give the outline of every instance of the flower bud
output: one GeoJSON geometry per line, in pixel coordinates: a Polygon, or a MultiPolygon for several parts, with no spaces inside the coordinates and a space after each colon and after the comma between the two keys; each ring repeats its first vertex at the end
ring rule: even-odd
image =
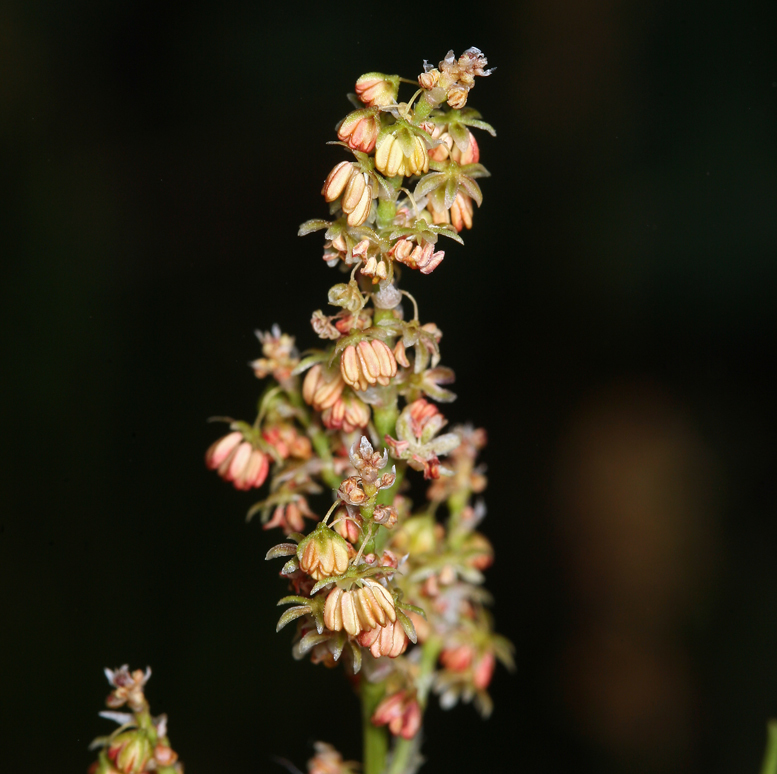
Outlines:
{"type": "Polygon", "coordinates": [[[380,122],[376,109],[365,109],[352,112],[342,122],[338,130],[337,137],[351,148],[368,154],[374,149],[376,140],[380,129],[380,122]]]}
{"type": "Polygon", "coordinates": [[[475,665],[473,671],[473,683],[476,688],[480,690],[485,690],[488,686],[492,678],[495,666],[495,655],[491,652],[486,652],[475,665]]]}
{"type": "Polygon", "coordinates": [[[336,513],[335,521],[332,528],[336,530],[340,536],[352,543],[356,543],[361,533],[361,527],[363,523],[361,515],[354,509],[353,513],[348,512],[343,506],[336,513]]]}
{"type": "Polygon", "coordinates": [[[326,201],[330,202],[334,201],[341,196],[353,173],[356,169],[356,165],[352,162],[344,161],[337,164],[328,175],[322,189],[322,193],[326,201]]]}
{"type": "Polygon", "coordinates": [[[334,405],[340,397],[345,385],[339,370],[330,370],[320,363],[313,366],[307,373],[303,383],[302,395],[305,402],[316,410],[321,411],[334,405]]]}
{"type": "Polygon", "coordinates": [[[323,424],[329,429],[342,430],[347,433],[351,433],[356,430],[365,428],[369,423],[371,412],[370,407],[353,394],[349,393],[340,397],[333,405],[322,412],[321,417],[323,424]]]}
{"type": "Polygon", "coordinates": [[[397,735],[409,740],[413,738],[420,728],[421,722],[421,713],[419,705],[414,695],[406,691],[402,691],[389,696],[381,701],[371,719],[372,723],[377,726],[387,725],[392,734],[397,735]]]}
{"type": "Polygon", "coordinates": [[[347,570],[349,563],[348,545],[344,539],[321,522],[313,532],[300,542],[297,551],[300,569],[315,579],[320,580],[337,575],[341,575],[347,570]]]}
{"type": "Polygon", "coordinates": [[[372,72],[360,76],[355,85],[355,90],[360,100],[367,105],[380,107],[394,103],[398,92],[398,86],[399,80],[398,76],[391,76],[376,72],[372,72]]]}
{"type": "Polygon", "coordinates": [[[363,587],[346,591],[336,587],[327,596],[324,609],[324,624],[332,631],[344,631],[353,636],[357,636],[363,631],[375,628],[397,620],[396,611],[391,595],[380,583],[366,579],[362,579],[363,587]]]}
{"type": "Polygon", "coordinates": [[[471,198],[466,194],[461,191],[457,193],[451,208],[450,213],[451,222],[458,233],[464,228],[471,229],[472,225],[473,209],[473,203],[471,198]]]}
{"type": "Polygon", "coordinates": [[[391,350],[386,344],[378,339],[365,339],[354,345],[347,346],[341,355],[340,366],[341,373],[345,382],[355,389],[363,391],[376,383],[386,387],[389,383],[391,378],[397,374],[397,365],[391,350]]]}
{"type": "Polygon", "coordinates": [[[379,137],[376,145],[375,162],[376,168],[389,178],[397,175],[410,176],[427,172],[429,168],[429,158],[424,139],[402,126],[387,131],[379,137]]]}
{"type": "Polygon", "coordinates": [[[235,488],[245,491],[252,488],[262,486],[267,477],[269,470],[269,459],[267,455],[255,448],[246,440],[241,441],[242,433],[235,432],[221,439],[211,446],[206,454],[206,465],[211,469],[216,469],[219,476],[225,480],[232,482],[235,488]],[[225,455],[227,448],[229,452],[225,455]]]}
{"type": "Polygon", "coordinates": [[[405,652],[409,643],[409,640],[399,620],[395,622],[361,633],[358,638],[359,644],[370,649],[371,654],[376,658],[383,656],[395,658],[405,652]]]}
{"type": "Polygon", "coordinates": [[[135,729],[121,732],[111,740],[107,750],[107,755],[118,771],[124,774],[141,774],[145,768],[152,755],[151,743],[146,732],[141,729],[135,729]]]}
{"type": "Polygon", "coordinates": [[[435,138],[433,133],[433,138],[441,140],[440,144],[432,148],[428,152],[429,158],[434,161],[441,162],[445,161],[451,153],[451,151],[454,146],[453,137],[447,132],[440,134],[439,138],[435,138]]]}
{"type": "Polygon", "coordinates": [[[458,164],[462,166],[478,162],[480,158],[479,147],[474,135],[470,132],[466,131],[469,136],[469,140],[466,146],[463,150],[457,145],[454,144],[450,149],[451,158],[458,164]]]}

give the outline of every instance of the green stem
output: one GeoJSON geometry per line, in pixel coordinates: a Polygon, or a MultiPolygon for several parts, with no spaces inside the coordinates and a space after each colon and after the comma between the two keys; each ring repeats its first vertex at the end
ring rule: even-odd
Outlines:
{"type": "Polygon", "coordinates": [[[384,683],[371,683],[362,676],[361,683],[362,718],[363,734],[363,774],[383,774],[388,747],[388,737],[386,728],[376,726],[370,721],[385,692],[384,683]]]}
{"type": "Polygon", "coordinates": [[[321,472],[322,478],[326,484],[334,489],[338,488],[341,484],[341,480],[334,471],[329,439],[325,433],[320,428],[316,427],[310,433],[311,441],[316,452],[319,457],[324,463],[324,467],[321,472]]]}
{"type": "Polygon", "coordinates": [[[426,119],[433,109],[433,105],[426,99],[425,100],[425,94],[416,104],[413,115],[413,120],[415,124],[419,124],[426,119]]]}
{"type": "Polygon", "coordinates": [[[777,774],[777,720],[770,720],[767,725],[767,745],[761,769],[761,774],[777,774]]]}
{"type": "Polygon", "coordinates": [[[385,435],[389,435],[393,436],[395,432],[395,427],[399,412],[396,402],[392,405],[384,408],[373,408],[373,420],[377,432],[382,444],[385,435]]]}

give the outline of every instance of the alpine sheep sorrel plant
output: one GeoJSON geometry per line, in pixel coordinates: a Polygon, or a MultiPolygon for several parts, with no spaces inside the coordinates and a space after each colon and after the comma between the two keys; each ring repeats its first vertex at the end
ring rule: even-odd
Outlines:
{"type": "MultiPolygon", "coordinates": [[[[255,422],[230,421],[230,432],[207,450],[206,464],[241,491],[269,484],[267,496],[249,510],[249,517],[259,513],[265,529],[280,527],[288,540],[269,550],[266,559],[286,558],[281,574],[292,592],[277,603],[288,607],[276,629],[296,623],[292,655],[332,667],[342,662],[362,698],[364,739],[363,774],[406,774],[420,767],[419,733],[430,692],[438,693],[443,708],[471,699],[485,716],[492,710],[487,690],[497,660],[511,667],[511,645],[492,630],[482,572],[492,563],[492,546],[476,528],[486,511],[478,496],[487,484],[476,457],[486,443],[485,431],[464,425],[443,433],[447,421],[435,403],[452,402],[453,371],[440,365],[441,330],[432,322],[421,323],[417,301],[399,286],[403,267],[430,275],[444,259],[440,236],[462,242],[459,232],[472,227],[474,204],[481,205],[482,194],[476,179],[487,175],[472,128],[495,133],[466,102],[477,77],[489,75],[486,58],[473,47],[457,59],[451,51],[435,69],[426,63],[410,102],[397,102],[400,76],[369,72],[356,81],[355,109],[338,126],[338,142],[350,155],[327,176],[322,191],[333,219],[306,221],[299,234],[325,230],[324,261],[350,275],[329,289],[328,300],[337,313],[313,312],[311,324],[323,347],[299,355],[293,338],[277,329],[259,335],[263,356],[251,364],[258,378],[271,378],[260,399],[255,422]],[[410,476],[420,473],[429,482],[426,501],[414,506],[408,494],[410,476]],[[321,521],[312,499],[327,490],[334,495],[321,521]],[[412,317],[402,307],[403,296],[411,301],[412,317]],[[319,522],[306,535],[306,520],[319,522]]],[[[319,742],[309,772],[349,772],[355,769],[331,747],[319,742]]]]}

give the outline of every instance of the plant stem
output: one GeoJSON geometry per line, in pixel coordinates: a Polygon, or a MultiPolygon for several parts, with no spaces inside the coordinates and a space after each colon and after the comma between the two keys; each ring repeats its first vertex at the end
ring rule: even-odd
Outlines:
{"type": "Polygon", "coordinates": [[[767,725],[767,744],[761,770],[761,774],[777,774],[777,720],[770,720],[767,725]]]}
{"type": "Polygon", "coordinates": [[[383,774],[388,747],[388,739],[386,727],[377,727],[370,721],[385,692],[385,687],[383,683],[371,683],[363,676],[361,682],[361,691],[363,738],[363,774],[383,774]]]}

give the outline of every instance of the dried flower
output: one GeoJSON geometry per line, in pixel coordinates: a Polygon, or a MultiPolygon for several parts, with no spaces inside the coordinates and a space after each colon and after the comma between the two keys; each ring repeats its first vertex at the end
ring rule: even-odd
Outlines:
{"type": "Polygon", "coordinates": [[[270,332],[254,331],[261,343],[264,357],[250,363],[258,379],[271,375],[280,383],[284,385],[291,378],[292,372],[299,362],[299,358],[295,345],[294,337],[282,333],[277,325],[274,325],[270,332]]]}
{"type": "Polygon", "coordinates": [[[116,670],[104,669],[108,682],[115,688],[106,700],[107,706],[114,709],[122,707],[126,702],[133,712],[141,711],[147,706],[143,689],[151,675],[151,670],[148,666],[145,671],[137,669],[130,673],[127,663],[116,670]]]}
{"type": "Polygon", "coordinates": [[[356,774],[360,766],[354,761],[343,761],[341,754],[335,748],[328,744],[321,742],[314,742],[315,756],[308,761],[308,774],[356,774]]]}

